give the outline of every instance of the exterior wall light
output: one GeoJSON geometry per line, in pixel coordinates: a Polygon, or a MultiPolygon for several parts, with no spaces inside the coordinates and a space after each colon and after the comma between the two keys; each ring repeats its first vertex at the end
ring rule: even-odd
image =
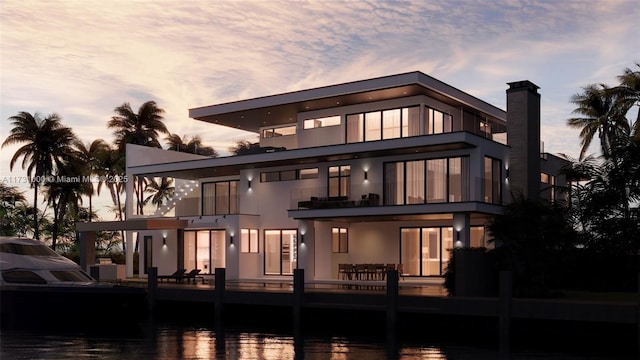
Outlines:
{"type": "Polygon", "coordinates": [[[248,180],[248,188],[251,189],[252,187],[252,180],[248,180]]]}
{"type": "Polygon", "coordinates": [[[304,244],[304,234],[301,234],[301,243],[304,244]]]}
{"type": "Polygon", "coordinates": [[[164,237],[163,235],[163,247],[166,247],[167,246],[166,241],[167,240],[165,235],[164,237]]]}
{"type": "Polygon", "coordinates": [[[364,173],[364,180],[367,181],[368,179],[368,171],[365,170],[364,173]]]}
{"type": "Polygon", "coordinates": [[[456,232],[456,240],[459,241],[460,241],[460,232],[458,229],[456,232]]]}
{"type": "Polygon", "coordinates": [[[232,234],[230,237],[230,244],[233,244],[234,242],[234,237],[232,234]]]}
{"type": "Polygon", "coordinates": [[[509,169],[506,169],[506,179],[509,179],[510,173],[509,169]]]}

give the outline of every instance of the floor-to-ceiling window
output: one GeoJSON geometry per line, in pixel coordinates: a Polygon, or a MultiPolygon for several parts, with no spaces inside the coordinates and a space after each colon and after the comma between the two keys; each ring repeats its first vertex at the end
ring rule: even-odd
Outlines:
{"type": "Polygon", "coordinates": [[[333,166],[329,167],[328,180],[328,196],[333,197],[350,197],[350,165],[342,165],[340,166],[333,166]]]}
{"type": "Polygon", "coordinates": [[[265,230],[264,235],[264,271],[265,275],[292,275],[297,265],[297,230],[265,230]]]}
{"type": "Polygon", "coordinates": [[[202,183],[202,215],[212,215],[233,214],[237,214],[239,208],[238,204],[239,200],[238,193],[238,187],[239,181],[235,180],[231,181],[226,181],[206,183],[202,183]]]}
{"type": "Polygon", "coordinates": [[[214,273],[215,268],[219,268],[225,267],[225,230],[199,230],[195,231],[184,231],[184,261],[185,267],[188,271],[194,269],[200,269],[202,274],[209,274],[214,273]]]}
{"type": "Polygon", "coordinates": [[[501,168],[502,168],[500,160],[488,157],[485,157],[484,162],[484,201],[488,203],[501,204],[501,168]]]}
{"type": "Polygon", "coordinates": [[[346,142],[350,143],[368,141],[374,141],[384,139],[392,139],[420,135],[420,106],[413,106],[411,107],[399,108],[355,114],[347,115],[346,138],[346,142]]]}
{"type": "MultiPolygon", "coordinates": [[[[410,228],[401,228],[400,241],[400,261],[404,267],[403,272],[409,276],[442,276],[450,258],[450,254],[449,250],[453,248],[454,242],[454,231],[452,227],[412,227],[410,228]]],[[[479,244],[484,244],[484,228],[481,226],[472,226],[470,229],[470,236],[471,246],[483,246],[479,244]]]]}
{"type": "Polygon", "coordinates": [[[448,255],[447,250],[453,247],[452,228],[429,227],[427,228],[401,228],[401,235],[400,250],[401,256],[400,260],[404,267],[403,272],[410,276],[441,276],[448,260],[448,255]]]}
{"type": "Polygon", "coordinates": [[[450,202],[461,202],[469,200],[469,157],[457,157],[455,158],[447,158],[386,163],[384,165],[384,205],[401,205],[450,202]]]}

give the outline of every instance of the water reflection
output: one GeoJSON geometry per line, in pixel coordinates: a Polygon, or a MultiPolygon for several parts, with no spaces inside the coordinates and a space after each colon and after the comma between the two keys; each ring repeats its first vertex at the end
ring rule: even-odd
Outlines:
{"type": "MultiPolygon", "coordinates": [[[[198,327],[170,324],[149,324],[138,333],[124,333],[120,330],[110,333],[71,332],[67,333],[53,332],[46,333],[31,331],[3,331],[0,335],[0,359],[95,359],[99,360],[128,358],[168,360],[181,359],[276,359],[345,360],[361,359],[365,360],[380,359],[496,359],[498,354],[494,349],[467,346],[399,343],[390,350],[384,340],[331,336],[298,336],[240,330],[217,331],[206,326],[198,327]]],[[[530,352],[510,354],[512,359],[533,358],[580,359],[581,356],[547,352],[530,352]]],[[[599,359],[596,355],[589,359],[599,359]]]]}

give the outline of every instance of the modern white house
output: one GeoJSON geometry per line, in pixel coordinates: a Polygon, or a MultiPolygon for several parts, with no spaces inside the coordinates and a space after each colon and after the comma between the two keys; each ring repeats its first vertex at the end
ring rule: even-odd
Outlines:
{"type": "MultiPolygon", "coordinates": [[[[563,159],[541,152],[540,127],[540,97],[537,86],[528,81],[508,83],[506,111],[418,71],[396,75],[190,109],[190,118],[259,134],[261,153],[213,158],[133,145],[127,146],[127,220],[114,226],[128,231],[127,276],[133,276],[133,241],[139,241],[139,275],[144,278],[147,267],[157,267],[160,275],[172,274],[177,269],[201,269],[201,274],[214,273],[216,268],[226,268],[226,279],[281,279],[291,277],[295,268],[304,268],[306,280],[340,280],[339,264],[402,264],[404,277],[442,277],[451,248],[487,246],[486,225],[512,198],[512,193],[520,193],[529,198],[556,199],[566,182],[560,171],[563,159]],[[174,181],[175,197],[159,208],[138,212],[133,178],[171,177],[174,181]]],[[[96,228],[85,226],[85,239],[96,228]]]]}

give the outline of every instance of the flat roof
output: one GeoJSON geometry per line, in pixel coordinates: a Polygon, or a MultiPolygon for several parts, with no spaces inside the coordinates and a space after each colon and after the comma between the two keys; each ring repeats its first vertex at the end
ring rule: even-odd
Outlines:
{"type": "Polygon", "coordinates": [[[463,107],[471,112],[482,113],[500,120],[506,121],[505,111],[421,72],[420,71],[405,73],[292,92],[189,109],[189,116],[194,119],[252,132],[259,133],[260,127],[276,126],[296,122],[297,114],[301,112],[338,107],[418,95],[425,95],[451,105],[463,107]]]}

